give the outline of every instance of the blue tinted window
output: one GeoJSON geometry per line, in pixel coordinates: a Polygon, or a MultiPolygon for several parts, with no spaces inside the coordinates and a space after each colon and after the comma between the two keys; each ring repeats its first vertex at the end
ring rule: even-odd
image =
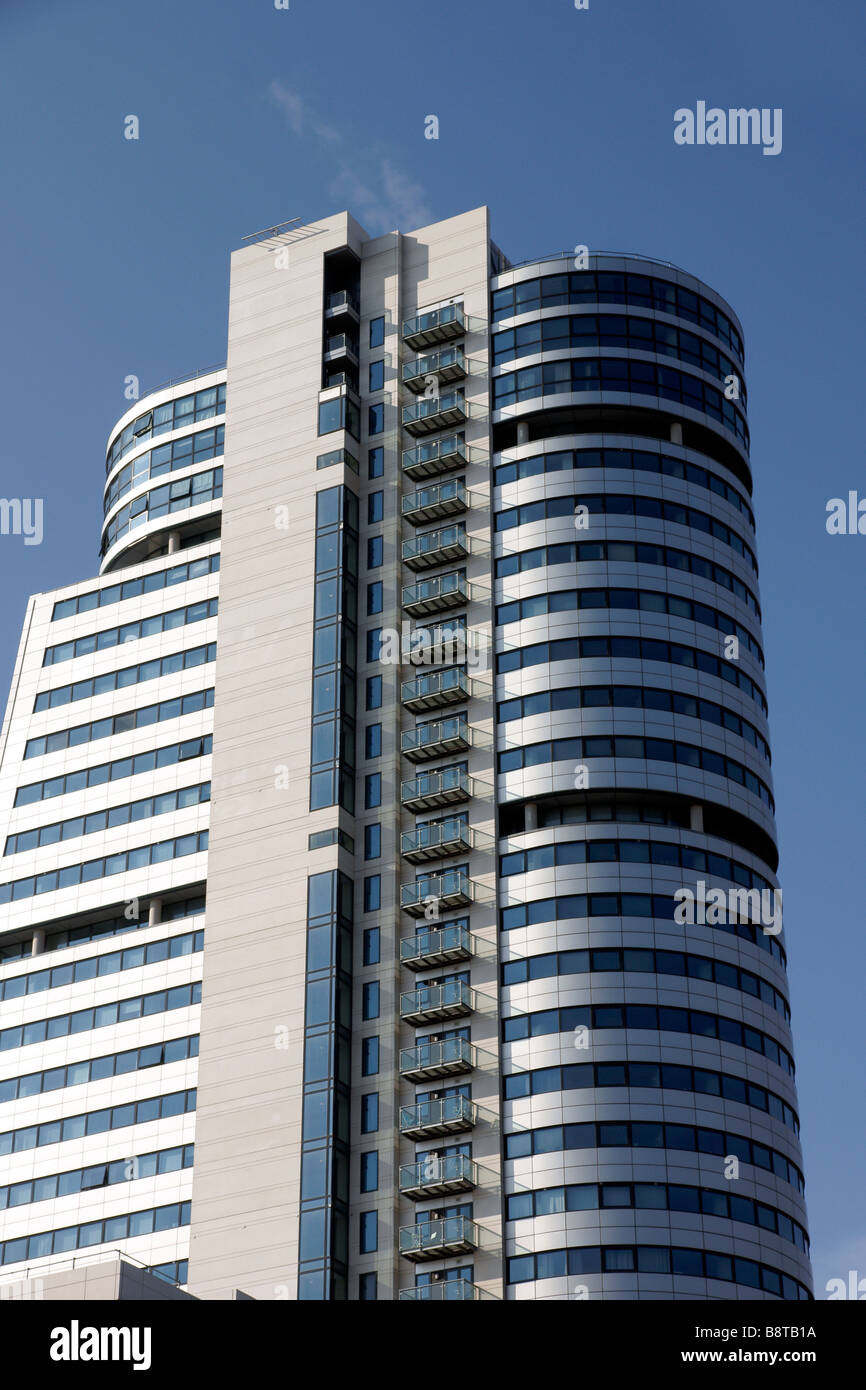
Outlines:
{"type": "Polygon", "coordinates": [[[361,1254],[374,1252],[377,1248],[378,1242],[378,1214],[374,1211],[360,1213],[360,1227],[359,1250],[361,1254]]]}
{"type": "Polygon", "coordinates": [[[378,963],[380,959],[380,931],[379,927],[367,928],[363,933],[363,945],[362,964],[367,965],[378,963]]]}
{"type": "Polygon", "coordinates": [[[342,428],[343,418],[343,398],[338,397],[328,401],[321,402],[319,406],[318,425],[318,435],[322,435],[333,432],[342,428]]]}
{"type": "Polygon", "coordinates": [[[377,1131],[379,1126],[379,1116],[378,1093],[371,1093],[361,1097],[361,1133],[369,1133],[377,1131]]]}
{"type": "Polygon", "coordinates": [[[379,1036],[362,1039],[362,1063],[361,1072],[362,1076],[376,1075],[379,1070],[379,1036]]]}
{"type": "Polygon", "coordinates": [[[364,911],[376,911],[379,909],[381,900],[381,879],[380,875],[372,875],[364,878],[364,911]]]}
{"type": "Polygon", "coordinates": [[[378,1187],[378,1155],[376,1151],[360,1154],[360,1192],[376,1191],[378,1187]]]}

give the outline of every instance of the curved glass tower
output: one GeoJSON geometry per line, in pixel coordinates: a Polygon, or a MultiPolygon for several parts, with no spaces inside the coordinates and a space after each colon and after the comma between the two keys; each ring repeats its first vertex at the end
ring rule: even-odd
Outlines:
{"type": "Polygon", "coordinates": [[[102,574],[176,550],[218,539],[225,429],[226,369],[222,368],[155,390],[134,404],[115,425],[108,440],[101,540],[102,574]]]}
{"type": "Polygon", "coordinates": [[[535,1298],[801,1298],[811,1289],[781,912],[751,474],[742,328],[732,309],[713,289],[675,268],[648,258],[596,256],[581,270],[563,258],[519,267],[491,280],[491,329],[499,870],[505,1210],[510,1251],[506,1276],[513,1296],[535,1298]]]}
{"type": "Polygon", "coordinates": [[[0,1167],[0,1279],[5,1295],[27,1277],[41,1297],[44,1279],[124,1254],[126,1264],[96,1284],[93,1296],[153,1298],[154,1279],[187,1284],[211,786],[226,372],[220,369],[156,390],[130,405],[108,435],[100,575],[30,598],[0,749],[0,1167]]]}

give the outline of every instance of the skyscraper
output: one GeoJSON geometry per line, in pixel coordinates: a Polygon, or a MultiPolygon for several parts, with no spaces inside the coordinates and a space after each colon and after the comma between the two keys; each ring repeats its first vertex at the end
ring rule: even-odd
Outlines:
{"type": "Polygon", "coordinates": [[[115,1251],[206,1299],[804,1299],[812,1296],[780,904],[741,326],[729,304],[690,274],[648,257],[568,254],[513,267],[491,240],[486,207],[413,232],[370,238],[349,214],[270,230],[233,255],[226,367],[136,400],[109,435],[100,577],[30,600],[0,751],[0,800],[6,863],[0,888],[0,1152],[4,1154],[2,1280],[97,1269],[115,1251]]]}

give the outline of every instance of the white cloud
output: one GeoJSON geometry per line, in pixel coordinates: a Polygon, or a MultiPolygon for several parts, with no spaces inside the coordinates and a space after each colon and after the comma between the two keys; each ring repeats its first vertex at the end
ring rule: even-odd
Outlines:
{"type": "Polygon", "coordinates": [[[273,102],[283,111],[294,134],[299,136],[310,135],[322,141],[332,143],[339,142],[341,137],[338,131],[320,120],[300,95],[274,80],[269,87],[269,94],[273,102]]]}
{"type": "Polygon", "coordinates": [[[383,159],[381,169],[386,206],[395,208],[396,220],[391,221],[393,226],[403,224],[413,227],[421,227],[431,222],[434,218],[425,199],[423,187],[413,181],[405,174],[393,166],[389,160],[383,159]]]}
{"type": "Polygon", "coordinates": [[[293,134],[299,138],[314,141],[321,145],[324,154],[330,148],[335,166],[328,192],[345,205],[373,235],[403,227],[414,228],[432,222],[433,215],[426,200],[423,187],[395,165],[389,157],[379,150],[369,152],[365,158],[353,152],[351,165],[342,150],[346,150],[343,133],[321,120],[302,96],[275,80],[268,89],[270,99],[282,111],[293,134]]]}

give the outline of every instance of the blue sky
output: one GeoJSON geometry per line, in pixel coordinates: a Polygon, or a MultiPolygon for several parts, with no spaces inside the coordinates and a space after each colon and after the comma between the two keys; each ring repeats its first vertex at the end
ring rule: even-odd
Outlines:
{"type": "Polygon", "coordinates": [[[812,0],[731,0],[715,7],[686,0],[592,0],[586,12],[566,0],[445,0],[421,6],[398,0],[292,0],[287,12],[267,0],[76,0],[3,0],[0,4],[0,172],[3,190],[0,364],[0,495],[44,498],[44,541],[37,547],[0,535],[0,687],[8,687],[27,595],[95,574],[106,432],[124,409],[123,378],[137,374],[143,389],[224,359],[229,254],[244,235],[297,215],[309,221],[349,207],[370,232],[418,226],[488,202],[495,238],[513,261],[575,246],[646,252],[696,272],[730,299],[744,323],[776,793],[801,1112],[817,1295],[830,1277],[866,1276],[866,1236],[861,1171],[864,1148],[862,907],[864,726],[864,536],[828,536],[826,501],[866,487],[862,458],[863,150],[862,74],[866,20],[859,6],[819,6],[812,0]],[[678,147],[673,141],[674,111],[703,99],[710,106],[783,108],[783,152],[768,158],[756,147],[678,147]],[[440,140],[423,139],[427,114],[440,117],[440,140]],[[140,117],[140,140],[122,138],[128,114],[140,117]]]}

